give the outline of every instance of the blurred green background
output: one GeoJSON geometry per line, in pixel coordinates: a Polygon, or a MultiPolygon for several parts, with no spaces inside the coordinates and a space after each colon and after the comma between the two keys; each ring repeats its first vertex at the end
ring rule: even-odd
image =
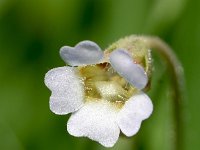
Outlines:
{"type": "MultiPolygon", "coordinates": [[[[59,56],[59,48],[64,45],[74,45],[82,40],[91,40],[97,42],[103,49],[113,42],[124,36],[132,34],[147,34],[159,36],[167,42],[174,50],[184,67],[187,88],[186,92],[187,96],[184,115],[185,123],[183,132],[185,134],[183,142],[185,150],[198,150],[200,146],[200,108],[200,91],[199,93],[200,77],[200,1],[196,0],[0,0],[0,150],[42,150],[46,149],[51,150],[71,150],[101,150],[105,149],[100,145],[85,138],[76,138],[69,135],[66,131],[66,123],[69,116],[58,116],[49,111],[49,101],[50,91],[45,87],[43,79],[46,72],[52,68],[65,65],[59,56]]],[[[131,138],[121,137],[113,149],[121,150],[125,149],[150,150],[170,150],[173,139],[173,134],[171,116],[170,89],[168,85],[168,77],[161,61],[156,56],[154,61],[155,67],[152,90],[149,94],[153,101],[155,109],[151,118],[144,122],[140,131],[137,135],[131,138]]]]}

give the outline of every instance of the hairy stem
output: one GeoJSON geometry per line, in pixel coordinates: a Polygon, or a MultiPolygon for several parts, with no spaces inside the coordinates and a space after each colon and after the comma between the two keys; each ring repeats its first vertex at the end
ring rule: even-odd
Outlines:
{"type": "Polygon", "coordinates": [[[179,61],[171,48],[164,42],[159,38],[157,37],[149,37],[144,36],[143,38],[150,49],[154,50],[165,60],[171,75],[171,84],[174,86],[172,86],[174,89],[173,95],[174,113],[175,133],[175,140],[174,142],[175,146],[175,150],[183,150],[183,142],[184,144],[183,137],[183,111],[182,106],[183,108],[184,91],[185,87],[183,69],[181,64],[179,61]]]}

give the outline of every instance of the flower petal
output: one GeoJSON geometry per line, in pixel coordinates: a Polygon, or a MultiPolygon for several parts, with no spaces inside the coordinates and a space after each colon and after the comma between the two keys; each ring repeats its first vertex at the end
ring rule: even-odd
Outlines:
{"type": "Polygon", "coordinates": [[[116,122],[117,108],[116,108],[108,102],[107,101],[97,100],[99,101],[88,102],[86,103],[84,107],[83,107],[72,115],[69,120],[67,125],[67,129],[70,134],[77,137],[81,137],[82,136],[87,137],[102,144],[103,146],[107,147],[111,147],[115,144],[118,139],[120,131],[118,126],[116,122]]]}
{"type": "Polygon", "coordinates": [[[148,118],[151,114],[153,110],[153,105],[149,97],[145,94],[141,92],[142,93],[133,96],[127,101],[120,112],[119,112],[117,120],[119,126],[122,132],[127,136],[132,136],[137,133],[140,127],[142,121],[148,118]]]}
{"type": "Polygon", "coordinates": [[[64,66],[66,67],[61,67],[55,68],[47,72],[45,76],[45,83],[46,85],[52,92],[50,99],[50,110],[56,114],[61,114],[59,115],[66,114],[73,112],[77,110],[83,105],[84,91],[83,86],[81,83],[81,81],[76,74],[76,69],[74,68],[68,67],[64,66]]]}
{"type": "Polygon", "coordinates": [[[127,51],[122,49],[120,49],[113,51],[110,55],[110,62],[112,66],[119,74],[120,75],[125,78],[128,82],[134,86],[139,89],[143,89],[146,85],[148,80],[147,76],[143,68],[139,65],[134,63],[133,60],[127,51]]]}
{"type": "Polygon", "coordinates": [[[91,41],[83,41],[79,43],[74,47],[65,46],[60,49],[60,55],[63,60],[68,64],[71,66],[79,66],[83,65],[96,64],[100,62],[103,58],[103,53],[100,48],[97,44],[91,41]]]}

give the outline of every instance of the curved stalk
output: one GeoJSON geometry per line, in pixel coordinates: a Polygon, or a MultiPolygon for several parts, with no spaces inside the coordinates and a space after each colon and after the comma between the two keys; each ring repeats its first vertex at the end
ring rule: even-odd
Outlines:
{"type": "Polygon", "coordinates": [[[184,85],[185,87],[183,69],[181,63],[180,63],[172,49],[163,41],[160,38],[156,37],[145,36],[143,37],[142,37],[149,48],[156,51],[157,53],[161,55],[161,57],[165,59],[167,65],[171,75],[171,84],[172,84],[174,88],[173,97],[174,101],[173,99],[174,108],[173,106],[174,113],[175,133],[174,132],[175,136],[174,146],[175,150],[183,150],[183,108],[182,110],[183,105],[184,85]]]}

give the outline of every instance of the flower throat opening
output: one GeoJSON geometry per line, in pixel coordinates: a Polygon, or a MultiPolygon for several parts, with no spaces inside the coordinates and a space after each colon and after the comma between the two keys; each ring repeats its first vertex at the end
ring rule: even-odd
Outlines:
{"type": "Polygon", "coordinates": [[[121,105],[119,104],[124,104],[133,94],[133,93],[137,92],[137,89],[133,87],[122,77],[113,69],[109,63],[100,63],[102,64],[90,65],[82,67],[78,67],[79,71],[80,74],[79,74],[82,79],[84,85],[85,95],[85,99],[88,100],[95,100],[102,99],[121,105]]]}

